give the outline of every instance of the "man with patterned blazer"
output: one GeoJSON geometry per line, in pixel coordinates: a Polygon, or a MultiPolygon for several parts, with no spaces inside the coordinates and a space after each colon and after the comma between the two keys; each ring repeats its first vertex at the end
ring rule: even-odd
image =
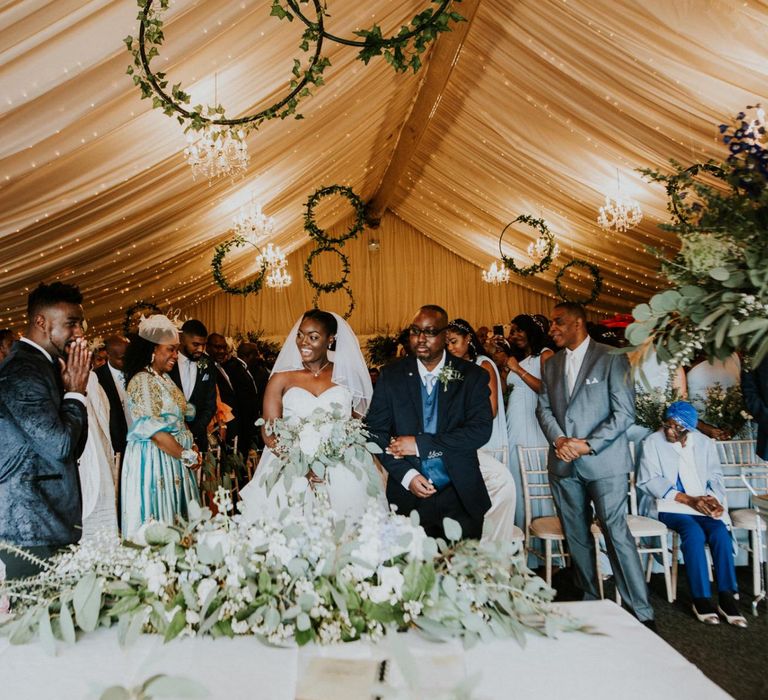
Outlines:
{"type": "MultiPolygon", "coordinates": [[[[77,461],[87,440],[87,419],[85,396],[90,368],[90,351],[83,335],[82,295],[77,287],[58,282],[49,285],[41,284],[28,296],[28,328],[6,359],[0,363],[0,524],[0,540],[25,550],[38,559],[47,559],[63,547],[77,542],[81,535],[82,510],[77,461]]],[[[8,579],[35,574],[39,568],[27,558],[0,550],[8,579]]]]}

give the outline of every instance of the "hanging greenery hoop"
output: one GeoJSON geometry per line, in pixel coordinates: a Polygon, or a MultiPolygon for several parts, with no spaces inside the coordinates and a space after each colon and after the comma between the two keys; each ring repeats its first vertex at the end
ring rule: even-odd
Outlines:
{"type": "MultiPolygon", "coordinates": [[[[345,285],[333,291],[338,291],[342,290],[347,294],[349,301],[349,305],[347,310],[343,317],[346,321],[350,318],[356,306],[355,300],[351,290],[348,286],[345,285]]],[[[312,302],[313,308],[318,309],[320,305],[318,305],[321,294],[328,293],[321,289],[317,289],[313,297],[313,301],[312,302]]]]}
{"type": "Polygon", "coordinates": [[[161,314],[162,310],[156,304],[146,301],[140,300],[126,310],[123,325],[123,335],[128,336],[131,331],[133,323],[133,317],[136,312],[142,310],[149,310],[156,314],[161,314]]]}
{"type": "Polygon", "coordinates": [[[506,225],[502,231],[499,238],[499,248],[501,260],[506,268],[522,276],[531,276],[547,270],[551,265],[554,259],[556,246],[554,234],[548,228],[543,219],[539,218],[535,218],[529,215],[521,215],[506,225]],[[515,223],[523,223],[535,229],[539,232],[539,239],[545,240],[547,245],[547,249],[544,256],[541,260],[526,267],[518,267],[512,258],[504,255],[502,248],[502,243],[504,235],[507,229],[515,223]]]}
{"type": "Polygon", "coordinates": [[[594,302],[598,297],[602,288],[602,277],[599,268],[595,265],[585,260],[579,259],[574,259],[562,267],[555,278],[556,290],[558,296],[566,302],[577,303],[586,306],[594,302]],[[593,279],[593,286],[589,297],[585,300],[572,299],[567,296],[563,289],[562,280],[566,271],[574,266],[586,269],[591,275],[593,279]]]}
{"type": "MultiPolygon", "coordinates": [[[[263,265],[256,277],[247,284],[239,286],[234,286],[229,283],[223,273],[222,268],[222,264],[225,257],[233,247],[241,247],[249,243],[246,239],[240,236],[236,236],[216,246],[213,258],[211,264],[211,270],[214,281],[221,289],[230,294],[237,295],[246,295],[259,292],[263,284],[266,273],[266,265],[263,265]]],[[[253,246],[257,251],[257,246],[253,246]]]]}
{"type": "Polygon", "coordinates": [[[304,274],[307,281],[312,288],[320,292],[331,293],[339,290],[345,287],[350,270],[349,259],[339,249],[329,246],[317,247],[310,253],[304,266],[304,274]],[[316,281],[312,273],[312,266],[316,258],[323,253],[333,253],[338,256],[342,266],[342,272],[339,281],[322,283],[316,281]]]}
{"type": "Polygon", "coordinates": [[[309,197],[306,203],[306,211],[304,219],[304,227],[310,237],[317,241],[320,246],[328,248],[334,245],[343,246],[345,241],[355,238],[364,230],[365,222],[365,205],[361,198],[349,187],[338,185],[331,185],[317,190],[309,197]],[[334,195],[339,195],[348,199],[355,211],[355,222],[349,230],[337,237],[328,236],[325,231],[318,227],[314,218],[314,211],[319,199],[334,195]]]}
{"type": "Polygon", "coordinates": [[[682,225],[690,228],[692,225],[687,217],[691,212],[684,202],[685,194],[680,191],[693,184],[693,178],[702,173],[708,173],[718,179],[726,181],[725,171],[719,166],[713,163],[699,163],[689,167],[669,179],[666,189],[672,211],[682,225]]]}
{"type": "Polygon", "coordinates": [[[304,31],[300,48],[307,53],[311,43],[315,43],[315,50],[306,69],[302,69],[300,60],[294,59],[289,93],[279,101],[256,113],[233,119],[225,117],[225,110],[221,105],[184,107],[191,104],[191,96],[183,90],[180,82],[171,86],[170,95],[167,91],[168,81],[165,72],[153,72],[149,63],[158,55],[164,40],[162,13],[168,8],[169,0],[137,0],[140,10],[137,18],[140,23],[138,39],[128,36],[123,40],[133,57],[133,65],[128,67],[127,72],[141,92],[142,99],[152,98],[154,108],[159,108],[168,116],[175,116],[187,130],[199,131],[209,125],[229,127],[234,138],[241,140],[239,129],[245,133],[256,128],[265,121],[277,118],[284,119],[291,115],[302,118],[296,111],[300,100],[311,95],[310,85],[319,86],[323,84],[322,73],[330,64],[330,60],[321,57],[323,38],[323,24],[324,10],[319,0],[301,0],[307,2],[311,1],[316,13],[316,21],[304,31]]]}
{"type": "Polygon", "coordinates": [[[409,23],[402,25],[398,33],[389,37],[383,37],[381,28],[375,23],[370,29],[357,30],[354,34],[362,39],[352,39],[336,36],[311,21],[301,10],[300,3],[305,4],[307,0],[286,0],[287,10],[279,0],[273,0],[272,14],[292,19],[294,14],[308,27],[324,38],[343,45],[360,48],[358,59],[367,64],[372,58],[383,54],[386,60],[396,72],[403,72],[410,68],[416,73],[422,65],[420,56],[441,32],[451,31],[448,23],[466,21],[462,15],[449,11],[448,7],[462,0],[431,0],[432,4],[439,5],[435,10],[427,9],[415,15],[409,23]]]}

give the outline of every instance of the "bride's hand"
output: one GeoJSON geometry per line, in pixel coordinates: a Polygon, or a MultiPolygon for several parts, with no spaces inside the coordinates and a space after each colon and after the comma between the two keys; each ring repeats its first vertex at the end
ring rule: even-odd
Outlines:
{"type": "Polygon", "coordinates": [[[323,479],[317,476],[311,469],[306,476],[307,480],[309,481],[310,485],[321,484],[325,483],[323,479]]]}

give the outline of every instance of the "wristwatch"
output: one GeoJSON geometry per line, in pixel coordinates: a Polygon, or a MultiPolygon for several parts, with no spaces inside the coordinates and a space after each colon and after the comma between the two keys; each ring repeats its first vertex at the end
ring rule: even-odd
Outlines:
{"type": "Polygon", "coordinates": [[[593,449],[588,441],[585,441],[587,446],[589,449],[588,456],[594,456],[597,454],[595,450],[593,449]]]}
{"type": "Polygon", "coordinates": [[[181,460],[183,465],[189,467],[196,466],[198,459],[198,453],[191,449],[183,449],[181,456],[181,460]]]}

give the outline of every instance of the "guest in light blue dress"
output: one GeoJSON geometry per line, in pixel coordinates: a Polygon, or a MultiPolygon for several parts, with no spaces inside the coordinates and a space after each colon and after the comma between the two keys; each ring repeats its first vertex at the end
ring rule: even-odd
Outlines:
{"type": "Polygon", "coordinates": [[[174,523],[178,517],[187,518],[189,502],[199,502],[199,492],[193,471],[199,464],[198,452],[193,447],[193,438],[185,423],[194,413],[194,407],[187,404],[185,397],[167,373],[174,365],[178,356],[178,332],[172,322],[164,316],[156,315],[142,321],[138,334],[131,341],[125,358],[128,404],[133,422],[128,435],[121,480],[122,514],[122,534],[127,539],[133,539],[140,527],[151,520],[174,523]]]}
{"type": "MultiPolygon", "coordinates": [[[[517,447],[543,447],[548,445],[535,414],[540,389],[543,363],[555,354],[545,346],[547,338],[542,322],[529,314],[520,314],[512,320],[509,338],[517,355],[508,359],[508,368],[507,383],[512,389],[506,409],[507,433],[509,448],[509,468],[516,485],[517,501],[515,521],[518,527],[524,528],[524,516],[523,491],[517,447]]],[[[535,518],[540,513],[533,513],[535,518]]]]}

